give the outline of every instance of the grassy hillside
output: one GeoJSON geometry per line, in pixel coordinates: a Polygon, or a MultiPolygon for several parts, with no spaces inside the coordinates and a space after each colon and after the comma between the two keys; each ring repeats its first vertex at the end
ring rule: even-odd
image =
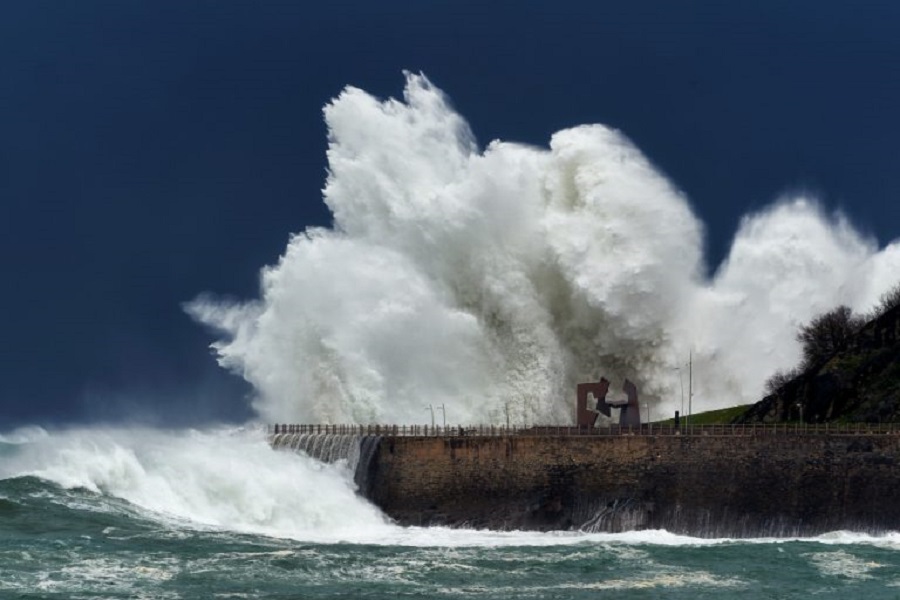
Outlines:
{"type": "MultiPolygon", "coordinates": [[[[690,423],[695,425],[716,424],[729,424],[742,415],[753,405],[742,405],[739,406],[693,414],[690,418],[690,423]]],[[[657,422],[658,424],[669,425],[674,424],[674,418],[657,422]]],[[[684,415],[681,420],[684,425],[685,421],[684,415]]]]}

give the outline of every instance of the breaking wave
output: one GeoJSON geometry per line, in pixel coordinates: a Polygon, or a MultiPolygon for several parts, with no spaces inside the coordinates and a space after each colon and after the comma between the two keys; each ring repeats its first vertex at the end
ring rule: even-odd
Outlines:
{"type": "Polygon", "coordinates": [[[742,221],[726,260],[708,277],[703,254],[703,228],[686,198],[622,133],[601,125],[587,125],[556,132],[545,149],[495,140],[480,150],[466,122],[423,75],[407,74],[403,100],[377,98],[350,86],[323,109],[329,133],[328,176],[323,199],[334,216],[333,228],[311,228],[293,236],[278,264],[262,270],[261,299],[234,304],[202,296],[187,306],[192,316],[222,333],[215,346],[221,364],[256,386],[255,408],[265,421],[344,422],[425,422],[428,404],[444,404],[448,422],[501,423],[508,413],[516,423],[569,423],[574,383],[605,375],[616,383],[629,376],[666,414],[676,409],[689,352],[693,352],[695,411],[757,401],[768,375],[799,360],[796,326],[842,302],[857,310],[868,310],[900,274],[900,241],[881,249],[839,214],[826,214],[811,197],[787,197],[742,221]]]}
{"type": "Polygon", "coordinates": [[[5,456],[0,467],[0,482],[23,477],[37,477],[81,494],[55,494],[56,501],[74,510],[110,510],[105,498],[121,499],[144,511],[145,516],[174,526],[187,525],[297,539],[333,541],[378,538],[393,528],[378,509],[357,496],[352,473],[342,464],[326,465],[303,455],[287,452],[273,452],[261,431],[254,429],[206,431],[169,431],[139,428],[94,428],[53,432],[24,441],[5,456]]]}

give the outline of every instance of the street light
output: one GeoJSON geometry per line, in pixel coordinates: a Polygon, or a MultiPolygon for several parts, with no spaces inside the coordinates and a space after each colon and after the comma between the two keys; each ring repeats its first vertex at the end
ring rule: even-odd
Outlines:
{"type": "Polygon", "coordinates": [[[427,408],[427,410],[429,410],[431,414],[431,425],[432,429],[434,428],[435,424],[434,409],[433,405],[429,404],[427,408]]]}
{"type": "Polygon", "coordinates": [[[689,354],[689,382],[688,405],[688,419],[686,423],[689,427],[690,422],[690,418],[692,415],[692,357],[692,348],[689,354]]]}
{"type": "Polygon", "coordinates": [[[443,427],[446,428],[446,411],[444,403],[442,403],[437,409],[441,411],[442,415],[442,417],[443,427]]]}
{"type": "Polygon", "coordinates": [[[682,367],[674,367],[675,370],[679,371],[679,377],[681,388],[681,414],[685,416],[685,423],[686,426],[690,424],[690,418],[692,414],[692,396],[693,398],[692,383],[693,379],[692,374],[692,348],[689,354],[689,361],[687,364],[689,372],[688,407],[688,411],[685,415],[684,411],[684,391],[683,380],[681,372],[682,367]]]}
{"type": "MultiPolygon", "coordinates": [[[[681,396],[681,401],[680,414],[683,419],[685,414],[684,409],[684,389],[682,371],[680,366],[678,367],[674,367],[674,371],[675,370],[679,372],[679,377],[681,396]]],[[[677,424],[680,425],[680,423],[677,424]]]]}

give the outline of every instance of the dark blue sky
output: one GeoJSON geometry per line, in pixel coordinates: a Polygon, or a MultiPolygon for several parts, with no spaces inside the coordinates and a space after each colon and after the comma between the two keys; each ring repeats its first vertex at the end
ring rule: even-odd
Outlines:
{"type": "Polygon", "coordinates": [[[624,2],[338,1],[311,8],[300,2],[118,0],[109,2],[12,0],[0,4],[0,258],[5,283],[0,306],[0,426],[135,418],[177,425],[246,418],[246,387],[217,368],[206,347],[212,338],[183,313],[179,304],[205,291],[244,298],[256,296],[259,267],[276,261],[290,233],[331,220],[319,198],[326,164],[321,106],[349,83],[384,97],[402,93],[401,69],[421,70],[449,94],[482,143],[498,138],[545,145],[554,130],[598,121],[622,129],[689,196],[707,227],[712,262],[720,261],[741,216],[793,188],[815,191],[829,208],[842,208],[859,228],[886,243],[900,235],[900,110],[900,2],[750,2],[634,0],[624,2]]]}

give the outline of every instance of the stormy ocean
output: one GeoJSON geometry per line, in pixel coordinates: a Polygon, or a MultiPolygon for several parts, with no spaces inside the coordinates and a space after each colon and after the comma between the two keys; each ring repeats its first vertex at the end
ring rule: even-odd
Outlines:
{"type": "MultiPolygon", "coordinates": [[[[703,228],[686,199],[620,132],[595,124],[556,132],[546,149],[495,141],[480,149],[468,125],[424,75],[407,74],[403,100],[379,99],[350,86],[325,107],[329,170],[323,198],[334,216],[334,228],[311,228],[293,237],[278,264],[262,270],[260,299],[240,303],[202,295],[184,307],[196,320],[216,331],[218,361],[254,385],[253,407],[261,422],[352,423],[421,423],[427,409],[456,424],[570,424],[573,384],[601,376],[634,378],[654,415],[671,415],[684,388],[684,361],[691,355],[694,411],[758,400],[767,374],[797,362],[796,324],[842,302],[864,312],[893,284],[900,265],[900,243],[882,248],[806,196],[789,197],[742,220],[728,258],[709,276],[703,259],[703,228]]],[[[659,531],[530,533],[399,527],[357,495],[350,464],[323,464],[304,455],[270,449],[262,427],[179,430],[119,426],[6,431],[0,438],[0,598],[465,598],[900,598],[900,534],[873,535],[838,531],[810,539],[700,539],[659,531]]]]}
{"type": "Polygon", "coordinates": [[[843,531],[806,539],[707,539],[679,536],[663,531],[638,531],[620,534],[507,532],[398,527],[355,493],[352,475],[345,464],[326,465],[300,454],[271,451],[260,429],[164,432],[144,429],[44,431],[30,428],[5,435],[0,446],[0,598],[172,598],[432,598],[693,598],[729,596],[743,598],[895,598],[900,596],[900,534],[868,535],[843,531]]]}

